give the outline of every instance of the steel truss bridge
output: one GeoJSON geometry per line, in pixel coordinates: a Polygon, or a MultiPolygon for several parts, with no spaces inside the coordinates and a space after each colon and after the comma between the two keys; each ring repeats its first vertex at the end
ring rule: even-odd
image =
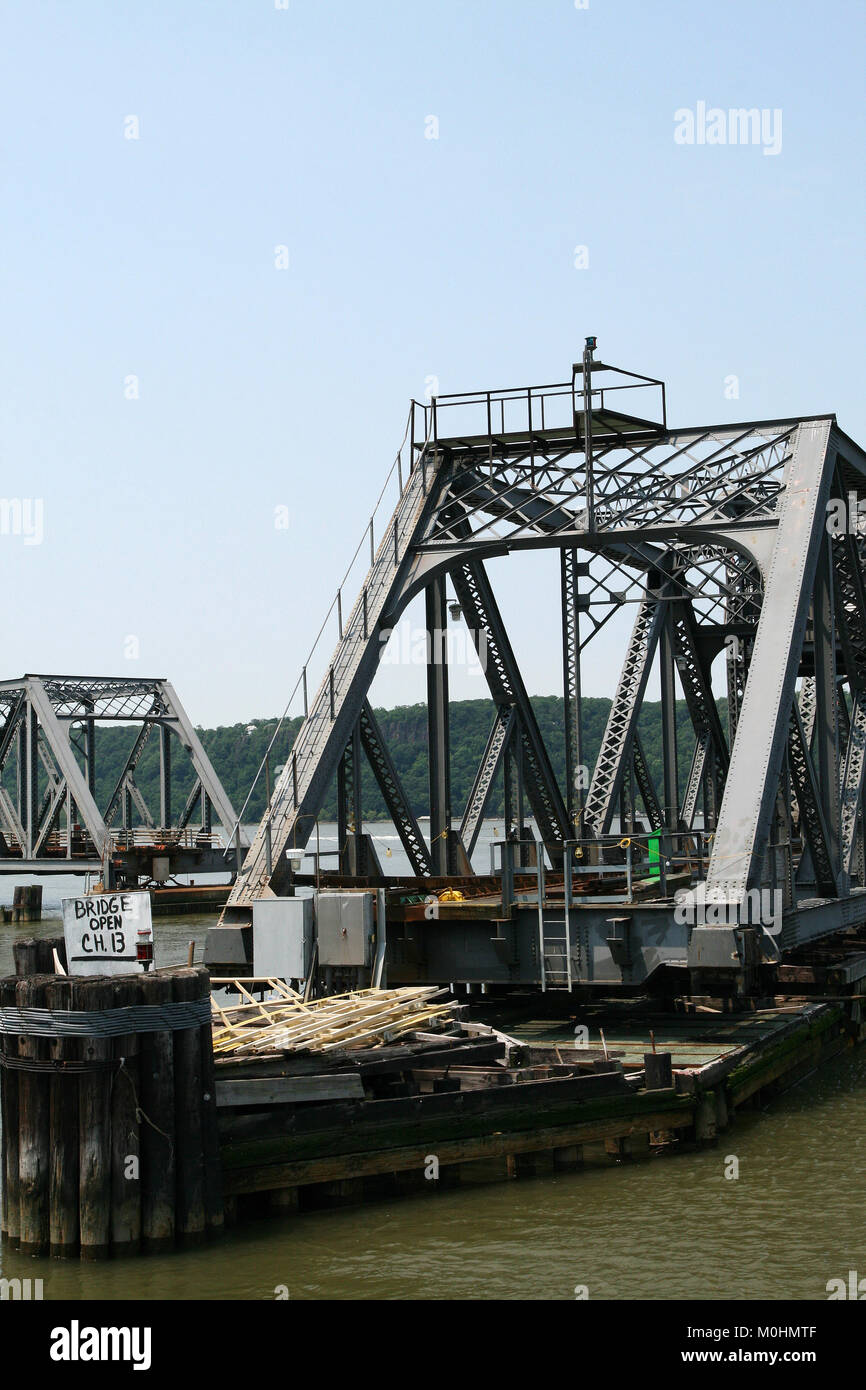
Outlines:
{"type": "Polygon", "coordinates": [[[411,406],[400,498],[354,603],[314,698],[305,700],[305,716],[206,954],[214,964],[250,960],[252,907],[259,898],[293,894],[296,880],[286,851],[308,844],[327,790],[338,779],[342,884],[389,883],[388,966],[406,978],[569,987],[579,984],[637,985],[666,963],[742,983],[795,946],[866,922],[862,807],[866,736],[866,600],[863,541],[855,525],[829,526],[834,499],[855,500],[866,482],[866,455],[828,415],[674,429],[667,424],[664,383],[595,360],[592,338],[568,382],[446,396],[411,406]],[[448,673],[444,641],[427,666],[430,832],[425,838],[407,799],[368,699],[383,640],[414,596],[424,593],[428,635],[441,636],[447,626],[446,583],[451,585],[492,697],[489,739],[462,816],[452,808],[449,768],[448,673]],[[566,784],[559,786],[486,570],[487,560],[538,548],[560,551],[560,593],[549,611],[562,637],[566,784]],[[588,788],[582,787],[581,665],[593,640],[625,603],[636,612],[606,728],[588,788]],[[361,752],[374,773],[415,874],[414,880],[384,880],[360,821],[361,752]],[[493,876],[473,878],[470,860],[494,781],[502,770],[506,799],[507,843],[493,876]],[[660,677],[664,764],[659,786],[653,781],[637,728],[652,666],[660,677]],[[404,906],[412,885],[421,890],[460,884],[467,902],[443,904],[433,920],[404,906]],[[694,732],[693,755],[681,797],[675,729],[679,686],[694,732]],[[727,710],[722,718],[710,675],[718,656],[726,674],[727,710]],[[769,897],[782,904],[781,921],[761,921],[755,906],[769,897]],[[534,819],[544,850],[525,829],[526,812],[534,819]]]}
{"type": "Polygon", "coordinates": [[[232,870],[248,843],[238,829],[234,846],[236,858],[228,861],[213,819],[226,828],[235,825],[235,812],[172,685],[164,679],[135,679],[28,674],[21,679],[0,683],[0,874],[100,873],[106,887],[151,879],[159,881],[178,873],[232,870]],[[101,809],[96,800],[99,728],[108,724],[132,725],[137,731],[107,803],[101,809]],[[179,819],[172,816],[172,753],[176,740],[189,755],[196,775],[179,819]],[[159,752],[159,806],[150,807],[136,782],[136,768],[150,739],[156,738],[159,752]]]}

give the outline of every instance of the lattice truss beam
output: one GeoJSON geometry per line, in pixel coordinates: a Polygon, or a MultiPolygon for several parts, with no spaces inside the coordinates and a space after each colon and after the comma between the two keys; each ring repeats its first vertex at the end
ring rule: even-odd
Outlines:
{"type": "Polygon", "coordinates": [[[234,810],[171,684],[166,681],[29,675],[18,681],[0,682],[0,856],[26,860],[91,857],[102,861],[118,838],[128,843],[135,838],[134,817],[136,810],[142,827],[162,842],[171,843],[188,827],[198,804],[202,831],[211,835],[214,815],[229,829],[235,822],[234,810]],[[99,725],[116,722],[139,727],[107,804],[98,805],[96,773],[99,725]],[[171,740],[177,739],[192,761],[195,778],[181,814],[175,822],[171,812],[171,740]],[[160,805],[155,815],[134,778],[144,749],[155,735],[160,745],[160,805]]]}
{"type": "Polygon", "coordinates": [[[430,799],[460,855],[472,852],[496,778],[512,766],[554,864],[569,839],[606,835],[616,819],[632,818],[637,795],[648,826],[687,834],[700,818],[713,837],[707,884],[709,895],[736,901],[767,880],[770,840],[806,865],[820,895],[846,893],[853,873],[862,873],[862,792],[866,759],[866,615],[861,538],[828,538],[825,518],[833,489],[866,491],[866,455],[826,417],[671,430],[633,417],[598,414],[589,457],[569,387],[458,399],[464,427],[449,429],[448,410],[431,407],[405,488],[310,708],[229,902],[242,909],[262,893],[291,888],[283,851],[290,844],[306,844],[329,786],[358,731],[415,872],[424,875],[441,862],[434,844],[426,844],[369,708],[368,696],[386,632],[414,596],[427,591],[429,614],[433,589],[448,576],[487,680],[493,704],[490,734],[458,828],[452,830],[447,771],[447,681],[428,685],[439,712],[430,728],[440,769],[430,799]],[[538,548],[557,548],[562,554],[562,639],[567,785],[559,786],[485,568],[486,559],[538,548]],[[629,604],[635,615],[619,683],[588,788],[577,780],[582,769],[580,663],[588,644],[629,604]],[[666,737],[664,789],[654,785],[637,727],[654,662],[660,669],[666,737]],[[693,736],[690,768],[679,784],[674,695],[685,699],[693,736]],[[723,720],[713,682],[717,657],[727,689],[727,717],[723,720]],[[525,414],[506,427],[505,404],[525,414]]]}

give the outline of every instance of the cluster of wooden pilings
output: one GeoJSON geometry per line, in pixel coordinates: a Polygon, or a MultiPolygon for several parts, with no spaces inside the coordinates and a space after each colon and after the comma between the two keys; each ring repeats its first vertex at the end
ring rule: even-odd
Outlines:
{"type": "MultiPolygon", "coordinates": [[[[223,1211],[210,1019],[199,1026],[105,1036],[0,1033],[0,1082],[2,1086],[3,1238],[22,1253],[89,1260],[201,1243],[223,1230],[223,1211]]],[[[121,1008],[184,1003],[210,998],[209,976],[205,967],[177,968],[113,977],[67,976],[44,969],[58,942],[29,942],[16,944],[16,976],[0,979],[0,1008],[99,1013],[121,1008]]]]}

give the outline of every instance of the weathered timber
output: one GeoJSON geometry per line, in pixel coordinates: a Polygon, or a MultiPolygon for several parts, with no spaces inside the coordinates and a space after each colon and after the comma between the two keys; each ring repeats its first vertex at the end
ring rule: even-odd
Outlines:
{"type": "MultiPolygon", "coordinates": [[[[204,1157],[203,1148],[201,1043],[197,1029],[184,1029],[174,1033],[175,1134],[177,1157],[176,1205],[176,1235],[186,1245],[201,1244],[206,1235],[204,1157]]],[[[186,1002],[210,995],[209,973],[203,966],[172,970],[172,998],[174,1002],[186,1002]]]]}
{"type": "MultiPolygon", "coordinates": [[[[48,1071],[24,1069],[19,1072],[18,1133],[18,1171],[20,1220],[19,1247],[22,1254],[43,1255],[49,1251],[49,1158],[50,1136],[50,1084],[48,1071]]],[[[45,1007],[49,975],[37,975],[17,981],[15,1006],[21,1009],[45,1007]]],[[[21,1039],[19,1054],[21,1058],[37,1063],[48,1060],[49,1042],[45,1039],[25,1036],[21,1039]]]]}
{"type": "Polygon", "coordinates": [[[224,1176],[236,1169],[350,1151],[361,1152],[404,1146],[407,1134],[429,1146],[448,1139],[476,1138],[495,1131],[520,1132],[573,1124],[578,1117],[627,1125],[661,1102],[673,1111],[681,1107],[690,1115],[694,1102],[692,1097],[623,1090],[609,1096],[579,1100],[580,1077],[550,1082],[530,1082],[491,1091],[424,1095],[403,1099],[335,1103],[319,1107],[304,1107],[267,1127],[269,1132],[249,1132],[256,1120],[269,1117],[237,1117],[248,1123],[226,1134],[222,1150],[224,1176]]]}
{"type": "Polygon", "coordinates": [[[363,1082],[358,1074],[336,1074],[316,1076],[246,1078],[217,1081],[216,1102],[219,1109],[253,1106],[270,1106],[348,1098],[364,1096],[363,1082]]]}
{"type": "Polygon", "coordinates": [[[553,1148],[552,1156],[554,1171],[573,1171],[583,1166],[583,1150],[581,1146],[574,1144],[553,1148]]]}
{"type": "MultiPolygon", "coordinates": [[[[88,1038],[81,1042],[81,1058],[90,1066],[79,1078],[79,1194],[80,1252],[82,1260],[91,1261],[106,1258],[110,1252],[111,1218],[111,1140],[112,1042],[103,1038],[88,1038]]],[[[72,1009],[99,1011],[111,1006],[111,978],[72,975],[72,1009]]]]}
{"type": "Polygon", "coordinates": [[[672,1060],[670,1052],[653,1052],[644,1054],[645,1078],[645,1085],[647,1090],[669,1089],[673,1085],[672,1060]]]}
{"type": "MultiPolygon", "coordinates": [[[[0,1094],[2,1101],[0,1120],[3,1141],[2,1204],[2,1234],[13,1250],[18,1245],[20,1230],[18,1163],[19,1143],[19,1071],[5,1065],[5,1061],[18,1059],[19,1052],[19,1038],[12,1034],[2,1034],[0,1038],[4,1064],[0,1070],[0,1094]]],[[[0,978],[0,1007],[15,1007],[17,976],[0,978]]]]}
{"type": "Polygon", "coordinates": [[[471,1041],[453,1037],[444,1037],[435,1044],[423,1044],[384,1046],[368,1051],[320,1053],[265,1054],[252,1058],[216,1057],[215,1062],[217,1080],[228,1078],[257,1078],[265,1076],[296,1076],[310,1074],[355,1074],[365,1077],[381,1074],[398,1074],[417,1066],[448,1064],[473,1064],[494,1063],[505,1058],[504,1044],[495,1040],[471,1041]]]}
{"type": "MultiPolygon", "coordinates": [[[[111,1108],[111,1246],[112,1254],[131,1254],[138,1250],[141,1238],[141,1175],[140,1128],[138,1114],[140,1087],[140,1034],[133,1033],[113,1039],[114,1068],[112,1077],[111,1108]]],[[[110,991],[111,1007],[117,1008],[134,1006],[138,1000],[138,979],[136,975],[112,977],[110,991]]]]}
{"type": "MultiPolygon", "coordinates": [[[[623,1129],[640,1131],[685,1129],[693,1123],[691,1110],[676,1109],[669,1112],[647,1111],[630,1121],[619,1118],[517,1132],[499,1132],[437,1142],[436,1154],[441,1164],[457,1163],[570,1146],[622,1135],[623,1129]]],[[[226,1192],[233,1194],[268,1190],[394,1171],[415,1170],[422,1173],[428,1147],[424,1142],[372,1152],[359,1151],[267,1165],[227,1172],[225,1179],[226,1192]]]]}
{"type": "Polygon", "coordinates": [[[42,884],[32,885],[19,885],[14,888],[11,921],[40,921],[42,914],[42,884]]]}
{"type": "Polygon", "coordinates": [[[16,976],[22,978],[38,974],[53,974],[55,970],[53,953],[56,948],[62,967],[67,970],[65,939],[61,937],[54,938],[26,938],[13,942],[13,958],[16,976]]]}
{"type": "MultiPolygon", "coordinates": [[[[173,1036],[170,1031],[143,1033],[140,1040],[140,1091],[143,1122],[140,1135],[142,1168],[142,1249],[154,1253],[172,1248],[175,1237],[175,1195],[176,1179],[173,1036]]],[[[156,971],[140,975],[137,980],[138,1002],[146,1006],[170,1003],[172,996],[171,972],[156,971]]]]}
{"type": "MultiPolygon", "coordinates": [[[[56,1258],[76,1258],[79,1252],[79,1081],[77,1073],[60,1071],[50,1077],[50,1150],[49,1225],[50,1255],[56,1258]]],[[[72,984],[69,978],[54,976],[47,985],[45,1006],[52,1010],[70,1010],[72,1006],[72,984]]],[[[80,1058],[81,1045],[78,1040],[67,1037],[55,1037],[50,1040],[50,1057],[59,1068],[80,1058]]]]}
{"type": "MultiPolygon", "coordinates": [[[[826,1035],[833,1037],[840,1035],[844,1024],[844,1013],[840,1006],[819,1006],[806,1022],[802,1016],[785,1030],[785,1035],[768,1040],[761,1046],[755,1049],[746,1048],[737,1054],[734,1066],[728,1068],[727,1081],[728,1091],[732,1104],[738,1106],[807,1057],[816,1056],[827,1046],[826,1035]]],[[[716,1075],[705,1077],[702,1073],[700,1080],[706,1086],[716,1075]]]]}
{"type": "MultiPolygon", "coordinates": [[[[204,1198],[206,1230],[209,1236],[214,1237],[223,1233],[225,1226],[225,1217],[217,1108],[218,1100],[212,1026],[208,1021],[198,1031],[201,1072],[202,1098],[202,1140],[204,1171],[204,1198]]],[[[209,985],[205,982],[205,993],[209,992],[209,985]]]]}

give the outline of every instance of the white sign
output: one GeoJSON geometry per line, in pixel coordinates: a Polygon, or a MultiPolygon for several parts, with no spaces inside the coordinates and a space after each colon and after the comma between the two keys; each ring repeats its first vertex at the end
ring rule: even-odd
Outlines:
{"type": "Polygon", "coordinates": [[[151,898],[148,892],[114,892],[88,895],[78,898],[66,898],[61,901],[69,973],[73,975],[114,975],[136,973],[139,969],[136,949],[140,931],[147,931],[147,936],[140,939],[152,942],[151,898]]]}

